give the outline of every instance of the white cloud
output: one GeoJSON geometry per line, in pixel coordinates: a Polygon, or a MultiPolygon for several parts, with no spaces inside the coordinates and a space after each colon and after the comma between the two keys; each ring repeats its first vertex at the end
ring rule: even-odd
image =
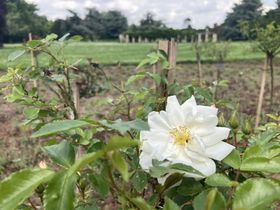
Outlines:
{"type": "MultiPolygon", "coordinates": [[[[183,25],[184,18],[191,18],[191,24],[197,28],[202,28],[206,26],[211,26],[215,23],[222,23],[225,18],[227,13],[231,11],[232,6],[236,3],[240,3],[242,0],[203,0],[199,1],[181,0],[107,0],[35,0],[26,0],[27,2],[31,2],[37,4],[39,9],[39,13],[47,16],[52,19],[61,18],[65,18],[68,14],[67,9],[75,11],[82,16],[84,16],[86,12],[86,8],[90,8],[94,7],[101,11],[112,10],[120,10],[128,19],[129,23],[138,23],[141,18],[149,11],[153,12],[157,18],[162,20],[169,26],[177,28],[181,28],[183,25]]],[[[275,0],[264,0],[264,10],[267,11],[267,10],[275,7],[275,0]]]]}

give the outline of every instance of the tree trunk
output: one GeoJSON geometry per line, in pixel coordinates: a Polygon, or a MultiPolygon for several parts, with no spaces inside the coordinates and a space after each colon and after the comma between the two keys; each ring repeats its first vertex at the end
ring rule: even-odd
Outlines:
{"type": "Polygon", "coordinates": [[[201,60],[200,51],[198,46],[197,45],[195,46],[196,50],[196,57],[198,69],[198,73],[199,85],[202,86],[202,73],[201,60]]]}
{"type": "Polygon", "coordinates": [[[269,57],[267,54],[266,57],[264,65],[262,72],[261,80],[261,84],[258,103],[256,114],[256,115],[255,130],[259,125],[261,114],[263,101],[265,88],[266,78],[266,74],[268,66],[269,58],[269,57]]]}
{"type": "Polygon", "coordinates": [[[271,84],[270,93],[270,106],[272,109],[273,104],[274,88],[274,77],[273,62],[273,55],[269,55],[269,60],[270,72],[271,80],[270,84],[271,82],[270,86],[271,84]]]}

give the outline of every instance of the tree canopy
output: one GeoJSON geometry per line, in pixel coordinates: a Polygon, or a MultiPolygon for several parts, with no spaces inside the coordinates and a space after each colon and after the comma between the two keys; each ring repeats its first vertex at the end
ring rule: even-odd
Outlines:
{"type": "Polygon", "coordinates": [[[223,30],[222,35],[224,39],[241,40],[245,38],[242,33],[241,30],[240,24],[245,21],[249,23],[249,27],[253,28],[259,18],[261,17],[262,13],[262,4],[260,0],[241,0],[243,1],[239,4],[235,4],[232,12],[228,14],[223,25],[223,30]]]}
{"type": "Polygon", "coordinates": [[[5,29],[5,24],[6,26],[5,22],[6,8],[5,0],[0,0],[0,47],[4,46],[3,45],[5,29]]]}

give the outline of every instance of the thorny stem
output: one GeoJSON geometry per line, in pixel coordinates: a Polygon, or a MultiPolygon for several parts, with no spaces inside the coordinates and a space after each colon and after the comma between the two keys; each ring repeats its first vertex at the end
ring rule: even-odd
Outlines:
{"type": "Polygon", "coordinates": [[[28,201],[34,210],[37,210],[37,208],[30,198],[28,198],[28,201]]]}

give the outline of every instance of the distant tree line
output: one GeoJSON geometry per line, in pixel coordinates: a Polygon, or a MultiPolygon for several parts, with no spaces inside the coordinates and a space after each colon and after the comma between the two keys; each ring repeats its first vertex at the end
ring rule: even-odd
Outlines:
{"type": "MultiPolygon", "coordinates": [[[[54,21],[50,21],[45,16],[37,15],[37,8],[35,4],[30,4],[22,0],[0,0],[0,47],[2,42],[22,42],[26,39],[29,32],[39,37],[42,37],[50,33],[55,33],[61,36],[67,33],[82,35],[86,40],[98,40],[103,39],[110,40],[117,39],[118,35],[122,33],[135,37],[147,38],[153,40],[159,38],[171,38],[171,37],[183,39],[188,36],[188,40],[194,35],[204,30],[194,29],[191,24],[191,18],[187,18],[183,20],[186,26],[182,29],[175,29],[167,27],[161,20],[157,20],[152,13],[147,13],[140,22],[139,25],[128,25],[127,19],[121,12],[113,10],[111,11],[101,12],[93,8],[88,9],[84,18],[81,18],[75,11],[69,11],[69,16],[65,19],[58,19],[54,21]]],[[[235,4],[231,12],[227,14],[225,21],[221,25],[216,24],[212,27],[207,27],[209,31],[217,33],[220,39],[229,40],[245,40],[249,37],[256,37],[254,30],[247,30],[259,27],[264,27],[268,24],[274,21],[275,24],[280,24],[280,0],[276,0],[277,8],[269,11],[265,14],[263,13],[261,0],[242,0],[240,4],[235,4]],[[248,35],[243,33],[244,29],[252,34],[248,35]]]]}
{"type": "Polygon", "coordinates": [[[58,19],[54,21],[49,20],[44,16],[37,15],[37,8],[35,4],[30,4],[22,0],[0,0],[0,43],[7,42],[22,42],[26,40],[29,32],[39,37],[43,37],[47,34],[51,33],[55,33],[61,36],[67,33],[74,35],[78,34],[89,40],[102,39],[116,39],[119,34],[127,30],[128,26],[127,19],[121,12],[112,10],[113,11],[100,12],[95,9],[88,9],[86,16],[83,18],[79,17],[78,14],[73,11],[69,11],[69,16],[65,19],[58,19]]]}

